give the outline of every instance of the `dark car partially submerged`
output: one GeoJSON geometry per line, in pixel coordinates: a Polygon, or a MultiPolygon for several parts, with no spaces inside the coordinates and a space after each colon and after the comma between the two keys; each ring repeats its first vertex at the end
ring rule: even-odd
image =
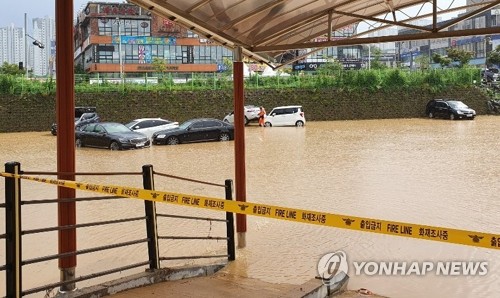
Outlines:
{"type": "Polygon", "coordinates": [[[228,141],[234,139],[234,127],[233,125],[217,119],[207,118],[190,119],[178,126],[180,127],[155,132],[152,137],[152,143],[156,145],[175,145],[181,143],[201,142],[210,141],[228,141]]]}
{"type": "Polygon", "coordinates": [[[427,102],[425,114],[430,118],[443,118],[452,120],[461,119],[467,119],[472,120],[476,117],[476,112],[461,101],[457,100],[447,99],[434,99],[427,102]]]}
{"type": "MultiPolygon", "coordinates": [[[[75,130],[78,130],[87,124],[100,122],[100,117],[97,113],[96,111],[96,107],[75,107],[75,130]]],[[[57,123],[53,123],[51,126],[51,134],[55,136],[56,134],[57,136],[57,123]]]]}
{"type": "Polygon", "coordinates": [[[133,131],[121,123],[107,122],[103,122],[99,123],[94,123],[86,125],[82,129],[75,132],[76,147],[89,147],[106,148],[112,150],[132,149],[148,147],[150,146],[150,141],[148,137],[141,133],[133,131]]]}

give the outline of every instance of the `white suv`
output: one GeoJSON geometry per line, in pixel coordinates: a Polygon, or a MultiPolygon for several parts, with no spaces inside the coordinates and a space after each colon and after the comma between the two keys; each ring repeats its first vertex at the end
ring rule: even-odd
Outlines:
{"type": "Polygon", "coordinates": [[[304,113],[302,106],[283,106],[279,107],[275,107],[265,118],[264,122],[266,127],[277,126],[294,126],[301,127],[305,125],[306,121],[304,113]]]}
{"type": "MultiPolygon", "coordinates": [[[[259,107],[252,105],[246,105],[245,107],[244,105],[245,125],[246,125],[251,121],[258,120],[258,115],[260,111],[260,107],[259,107]]],[[[234,111],[224,117],[223,121],[229,123],[233,123],[234,121],[234,111]]]]}

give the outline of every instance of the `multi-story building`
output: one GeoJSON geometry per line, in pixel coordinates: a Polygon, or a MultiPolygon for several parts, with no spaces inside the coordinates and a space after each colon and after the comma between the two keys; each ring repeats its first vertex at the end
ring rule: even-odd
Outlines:
{"type": "Polygon", "coordinates": [[[212,73],[222,70],[224,58],[232,59],[232,51],[197,35],[169,20],[153,15],[148,11],[132,4],[120,4],[100,2],[89,2],[78,15],[74,29],[75,51],[75,65],[86,72],[92,74],[99,73],[101,77],[120,78],[123,72],[126,78],[137,77],[143,77],[147,73],[167,72],[172,73],[182,73],[188,76],[195,72],[212,73]],[[160,64],[164,66],[161,71],[160,64]]]}
{"type": "Polygon", "coordinates": [[[18,65],[21,61],[26,66],[25,59],[24,32],[24,28],[17,28],[12,25],[4,28],[0,28],[0,64],[6,62],[10,64],[14,64],[18,65]]]}
{"type": "MultiPolygon", "coordinates": [[[[500,35],[493,35],[489,36],[471,36],[414,41],[397,42],[400,60],[403,66],[416,67],[415,63],[416,57],[424,55],[430,59],[434,53],[441,55],[446,55],[446,49],[452,47],[472,52],[475,55],[469,63],[473,65],[484,66],[487,54],[494,49],[500,44],[500,35]]],[[[495,8],[483,12],[471,18],[458,23],[446,29],[451,31],[495,27],[500,26],[500,8],[495,8]]],[[[399,31],[399,34],[410,34],[416,31],[415,29],[404,29],[399,31]]],[[[468,5],[474,2],[467,1],[468,5]]],[[[440,22],[438,25],[444,24],[444,22],[440,22]]]]}
{"type": "Polygon", "coordinates": [[[33,62],[32,64],[34,76],[48,76],[53,74],[55,67],[54,63],[55,59],[55,23],[54,19],[47,17],[41,18],[36,18],[32,20],[33,28],[33,37],[44,45],[44,48],[36,47],[31,47],[30,51],[32,52],[33,62]]]}

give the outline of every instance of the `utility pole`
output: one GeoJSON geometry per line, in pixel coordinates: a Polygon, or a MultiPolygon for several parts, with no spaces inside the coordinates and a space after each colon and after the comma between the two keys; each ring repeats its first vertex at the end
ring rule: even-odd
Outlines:
{"type": "Polygon", "coordinates": [[[27,39],[27,13],[24,13],[24,39],[25,57],[25,71],[26,79],[28,79],[28,56],[27,39]]]}
{"type": "Polygon", "coordinates": [[[123,71],[122,51],[121,32],[121,28],[120,19],[117,17],[116,19],[118,27],[118,38],[119,46],[118,44],[119,50],[119,60],[120,78],[122,86],[124,84],[123,71]]]}

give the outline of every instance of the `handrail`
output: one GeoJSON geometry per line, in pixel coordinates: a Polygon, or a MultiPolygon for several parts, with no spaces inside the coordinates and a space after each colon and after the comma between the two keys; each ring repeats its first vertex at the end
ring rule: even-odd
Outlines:
{"type": "Polygon", "coordinates": [[[57,175],[66,176],[81,175],[96,176],[103,175],[101,176],[120,175],[142,175],[142,172],[57,172],[35,171],[21,171],[21,174],[32,175],[57,175]]]}
{"type": "Polygon", "coordinates": [[[159,239],[163,239],[180,240],[226,240],[229,238],[227,237],[220,237],[210,236],[204,237],[186,236],[158,236],[159,239]]]}
{"type": "Polygon", "coordinates": [[[196,259],[215,258],[225,258],[229,256],[230,255],[214,255],[210,256],[188,256],[170,257],[160,257],[161,262],[162,261],[169,260],[173,260],[190,259],[196,259]]]}
{"type": "Polygon", "coordinates": [[[225,185],[224,184],[220,184],[208,182],[200,180],[192,179],[193,178],[188,178],[172,175],[158,172],[154,171],[153,173],[157,175],[170,178],[187,181],[194,182],[198,183],[203,184],[221,187],[225,187],[225,185]]]}
{"type": "Polygon", "coordinates": [[[56,287],[76,282],[83,281],[115,273],[147,265],[151,262],[146,261],[144,262],[138,263],[109,270],[99,272],[78,277],[70,281],[66,281],[54,283],[39,287],[30,289],[22,292],[23,295],[27,295],[39,292],[46,290],[50,290],[56,287]]]}
{"type": "MultiPolygon", "coordinates": [[[[6,285],[6,291],[7,297],[17,297],[43,291],[47,291],[59,286],[64,290],[74,288],[74,283],[142,266],[149,266],[149,269],[160,269],[160,261],[185,259],[226,258],[230,261],[235,259],[234,242],[234,222],[232,213],[226,211],[226,218],[215,218],[178,215],[160,214],[156,213],[155,202],[145,200],[145,214],[139,216],[82,223],[44,227],[22,230],[21,222],[14,222],[21,217],[22,206],[29,206],[78,202],[90,202],[123,199],[119,196],[95,196],[75,198],[55,198],[32,200],[22,200],[20,188],[21,184],[15,181],[21,178],[6,178],[6,202],[0,204],[6,214],[6,234],[0,234],[0,239],[18,239],[18,241],[7,241],[8,252],[6,256],[6,264],[0,266],[0,271],[5,271],[7,276],[6,285]],[[67,258],[74,258],[78,255],[88,254],[108,250],[141,244],[147,242],[148,250],[148,260],[143,262],[84,275],[74,278],[40,286],[26,290],[22,289],[22,276],[23,266],[54,260],[61,260],[67,258]],[[146,237],[139,239],[82,249],[75,249],[60,253],[36,257],[29,259],[23,259],[20,250],[23,238],[31,235],[52,232],[56,232],[132,222],[144,221],[146,225],[146,237]],[[156,217],[173,218],[179,218],[189,220],[202,220],[210,222],[221,222],[226,224],[226,237],[218,236],[158,236],[156,217]],[[167,240],[218,240],[227,241],[227,254],[223,255],[203,256],[159,257],[158,239],[167,240]]],[[[72,173],[60,172],[28,171],[20,171],[20,163],[7,163],[5,172],[14,173],[20,173],[24,175],[142,175],[144,189],[153,189],[154,184],[153,177],[154,172],[151,165],[143,166],[143,172],[114,172],[100,173],[76,172],[72,173]]],[[[158,173],[158,175],[211,185],[225,187],[226,199],[232,200],[232,180],[226,180],[226,184],[219,184],[158,173]]]]}
{"type": "Polygon", "coordinates": [[[22,265],[25,265],[37,263],[50,260],[58,259],[64,257],[74,256],[84,254],[115,248],[133,245],[135,244],[144,243],[148,241],[146,237],[145,239],[134,240],[115,244],[108,245],[92,248],[87,249],[79,250],[72,252],[51,255],[32,259],[26,260],[21,262],[22,265]]]}
{"type": "Polygon", "coordinates": [[[43,199],[39,200],[21,201],[22,206],[23,205],[34,205],[38,204],[55,203],[79,202],[86,201],[101,201],[107,199],[123,199],[123,197],[115,196],[100,196],[98,197],[92,197],[76,198],[54,199],[43,199]]]}
{"type": "Polygon", "coordinates": [[[73,225],[69,225],[53,227],[44,228],[21,231],[22,235],[26,235],[39,233],[53,231],[57,231],[78,228],[96,226],[112,224],[128,222],[143,220],[147,218],[145,217],[134,217],[136,218],[122,219],[114,220],[97,222],[80,224],[73,225]]]}
{"type": "Polygon", "coordinates": [[[225,219],[212,218],[202,217],[186,216],[176,215],[158,214],[156,215],[159,217],[178,218],[182,219],[186,219],[201,220],[212,221],[227,222],[227,220],[225,219]]]}

